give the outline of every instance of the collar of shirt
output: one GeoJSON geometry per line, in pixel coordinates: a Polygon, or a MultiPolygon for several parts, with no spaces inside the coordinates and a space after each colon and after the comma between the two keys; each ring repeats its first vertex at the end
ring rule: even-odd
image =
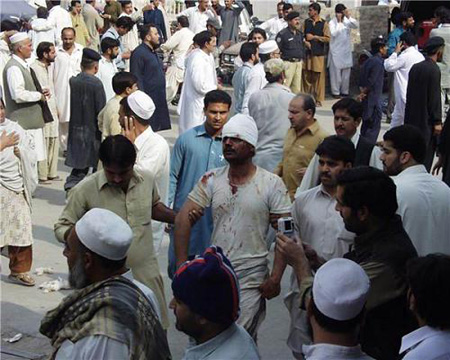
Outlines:
{"type": "Polygon", "coordinates": [[[254,66],[255,65],[249,62],[246,62],[242,65],[250,68],[253,68],[254,66]]]}
{"type": "Polygon", "coordinates": [[[334,197],[329,194],[326,190],[322,184],[319,187],[317,194],[318,195],[325,197],[329,199],[334,199],[334,197]]]}
{"type": "Polygon", "coordinates": [[[320,127],[318,122],[315,118],[314,121],[310,126],[305,129],[300,136],[301,136],[307,131],[314,135],[318,130],[319,132],[320,127]]]}
{"type": "Polygon", "coordinates": [[[441,26],[439,27],[450,27],[450,23],[443,23],[445,24],[440,24],[441,26]]]}
{"type": "Polygon", "coordinates": [[[115,39],[119,39],[120,37],[120,36],[114,26],[112,26],[105,32],[108,32],[112,34],[115,38],[115,39]]]}
{"type": "Polygon", "coordinates": [[[25,61],[16,55],[14,53],[11,57],[17,61],[23,66],[28,69],[30,68],[29,64],[25,61]]]}
{"type": "Polygon", "coordinates": [[[428,173],[426,170],[425,166],[421,164],[419,164],[407,168],[397,175],[396,178],[404,177],[408,177],[412,174],[415,174],[428,173]]]}
{"type": "Polygon", "coordinates": [[[290,88],[284,85],[277,82],[273,82],[275,83],[269,83],[264,87],[268,89],[273,88],[281,88],[281,89],[290,93],[292,93],[291,92],[290,88]]]}
{"type": "Polygon", "coordinates": [[[107,59],[102,55],[100,61],[101,63],[108,64],[108,65],[113,64],[113,61],[111,61],[107,59]]]}
{"type": "MultiPolygon", "coordinates": [[[[70,55],[70,56],[79,51],[81,51],[83,50],[83,46],[81,44],[75,43],[74,44],[74,49],[70,55]]],[[[62,46],[57,47],[57,52],[61,52],[65,53],[69,55],[69,54],[62,46]]]]}
{"type": "MultiPolygon", "coordinates": [[[[204,122],[203,124],[197,127],[196,130],[196,137],[208,137],[213,138],[207,133],[206,128],[204,122]]],[[[219,140],[220,142],[222,138],[220,133],[220,135],[215,136],[214,140],[219,140]]]]}
{"type": "Polygon", "coordinates": [[[360,132],[357,130],[353,136],[352,135],[351,141],[354,145],[356,147],[358,143],[360,135],[360,132]]]}
{"type": "MultiPolygon", "coordinates": [[[[215,350],[222,345],[226,344],[228,339],[231,337],[236,330],[237,325],[234,322],[231,326],[215,337],[201,344],[195,345],[188,347],[187,351],[192,354],[193,353],[202,354],[210,354],[215,350]]],[[[198,358],[203,358],[203,356],[199,356],[198,358]]],[[[195,356],[191,358],[196,358],[195,356]]]]}
{"type": "Polygon", "coordinates": [[[417,346],[422,342],[428,339],[441,333],[442,331],[433,328],[428,326],[424,326],[420,328],[404,336],[403,336],[400,350],[400,354],[417,346]]]}
{"type": "Polygon", "coordinates": [[[327,359],[325,358],[334,359],[345,359],[356,358],[360,356],[364,355],[359,345],[352,347],[343,346],[328,344],[317,344],[313,345],[303,345],[302,347],[303,353],[307,359],[327,359]]]}
{"type": "Polygon", "coordinates": [[[142,148],[145,143],[155,134],[152,129],[151,126],[148,126],[148,128],[146,130],[136,137],[134,144],[138,151],[142,148]]]}
{"type": "MultiPolygon", "coordinates": [[[[104,170],[100,170],[101,173],[99,175],[97,179],[97,187],[99,191],[106,187],[111,187],[113,186],[109,185],[108,181],[104,172],[104,170]]],[[[143,177],[135,170],[134,169],[132,178],[130,180],[129,187],[128,185],[128,190],[132,189],[134,186],[143,181],[143,177]]]]}

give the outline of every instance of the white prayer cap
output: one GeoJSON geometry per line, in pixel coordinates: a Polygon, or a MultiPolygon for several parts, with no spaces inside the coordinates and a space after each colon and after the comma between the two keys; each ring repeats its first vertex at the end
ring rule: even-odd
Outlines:
{"type": "Polygon", "coordinates": [[[10,37],[9,39],[11,43],[11,44],[15,44],[30,38],[26,32],[18,32],[10,37]]]}
{"type": "Polygon", "coordinates": [[[222,138],[228,137],[241,139],[252,145],[256,147],[257,142],[258,138],[258,130],[255,123],[254,119],[248,115],[242,114],[236,114],[225,124],[222,130],[222,138]]]}
{"type": "Polygon", "coordinates": [[[332,319],[339,321],[349,320],[355,318],[362,310],[366,302],[368,293],[370,286],[370,281],[364,270],[356,263],[347,259],[339,258],[330,260],[320,267],[314,278],[312,293],[314,302],[318,310],[324,315],[332,319]]]}
{"type": "Polygon", "coordinates": [[[125,258],[133,237],[132,231],[130,227],[121,217],[109,210],[97,208],[93,208],[86,213],[75,225],[75,231],[81,243],[93,252],[105,258],[112,260],[120,260],[125,258]]]}
{"type": "Polygon", "coordinates": [[[277,50],[278,50],[278,46],[275,40],[269,40],[264,42],[259,45],[259,54],[269,54],[277,50]]]}
{"type": "Polygon", "coordinates": [[[152,116],[155,110],[155,106],[153,101],[150,96],[142,91],[138,90],[130,94],[127,98],[127,102],[133,112],[142,119],[147,120],[152,116]]]}

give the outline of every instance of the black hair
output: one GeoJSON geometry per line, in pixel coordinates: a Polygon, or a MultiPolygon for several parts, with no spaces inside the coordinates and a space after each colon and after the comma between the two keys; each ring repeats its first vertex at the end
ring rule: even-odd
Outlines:
{"type": "Polygon", "coordinates": [[[293,9],[293,5],[289,3],[284,3],[283,7],[283,11],[286,11],[290,9],[293,9]]]}
{"type": "Polygon", "coordinates": [[[127,168],[134,165],[136,160],[136,151],[135,147],[132,142],[122,135],[117,135],[113,136],[108,136],[101,144],[99,150],[99,158],[102,162],[104,166],[116,165],[121,168],[127,168]]]}
{"type": "Polygon", "coordinates": [[[428,326],[442,330],[450,330],[450,256],[443,254],[429,254],[429,255],[412,259],[407,263],[406,272],[406,276],[407,282],[416,302],[416,310],[419,316],[425,321],[428,326]]]}
{"type": "Polygon", "coordinates": [[[220,103],[227,104],[231,109],[232,100],[229,94],[226,92],[222,90],[213,90],[206,93],[206,94],[204,98],[204,106],[205,110],[207,108],[209,104],[216,103],[220,103]]]}
{"type": "Polygon", "coordinates": [[[146,37],[150,32],[151,28],[155,28],[157,29],[156,25],[149,23],[150,24],[145,24],[140,27],[139,30],[139,35],[141,40],[144,41],[146,37]]]}
{"type": "Polygon", "coordinates": [[[254,28],[249,34],[248,39],[251,41],[254,35],[255,34],[259,34],[265,39],[263,40],[267,40],[267,34],[265,30],[260,28],[254,28]]]}
{"type": "Polygon", "coordinates": [[[378,37],[371,40],[371,51],[373,55],[377,54],[380,50],[382,48],[386,46],[386,44],[385,40],[381,37],[378,37]]]}
{"type": "Polygon", "coordinates": [[[11,19],[4,19],[6,20],[2,20],[0,24],[0,28],[2,32],[5,31],[19,31],[20,29],[20,25],[18,22],[11,19]]]}
{"type": "Polygon", "coordinates": [[[256,54],[258,50],[258,46],[256,43],[252,42],[246,42],[241,46],[239,54],[243,62],[247,62],[252,59],[252,55],[256,55],[256,54]]]}
{"type": "Polygon", "coordinates": [[[303,93],[299,93],[301,94],[297,94],[294,99],[297,98],[302,98],[303,100],[303,110],[305,111],[312,110],[312,114],[314,117],[316,110],[316,104],[314,99],[311,95],[303,93]]]}
{"type": "Polygon", "coordinates": [[[121,0],[120,2],[123,9],[126,5],[132,4],[132,1],[130,0],[121,0]]]}
{"type": "Polygon", "coordinates": [[[36,14],[37,14],[37,18],[47,19],[48,17],[48,12],[47,8],[43,7],[38,7],[36,14]]]}
{"type": "Polygon", "coordinates": [[[346,110],[349,114],[354,120],[361,119],[363,114],[364,108],[361,102],[359,102],[354,99],[349,97],[346,97],[339,100],[335,103],[333,104],[332,109],[334,115],[337,109],[338,110],[346,110]]]}
{"type": "Polygon", "coordinates": [[[439,6],[434,12],[434,16],[439,18],[439,22],[447,24],[450,23],[450,11],[447,7],[443,6],[439,6]]]}
{"type": "Polygon", "coordinates": [[[354,164],[356,153],[355,147],[353,143],[348,139],[342,136],[333,135],[324,139],[322,143],[317,147],[316,152],[317,156],[326,156],[336,161],[343,161],[344,164],[349,163],[354,164]]]}
{"type": "Polygon", "coordinates": [[[413,15],[411,12],[404,11],[406,12],[401,12],[399,16],[399,20],[398,24],[400,25],[404,22],[402,21],[408,21],[406,20],[410,18],[414,16],[413,15]]]}
{"type": "Polygon", "coordinates": [[[400,17],[401,11],[400,7],[394,7],[391,12],[390,19],[392,23],[396,26],[400,25],[399,20],[400,17]]]}
{"type": "Polygon", "coordinates": [[[54,45],[53,43],[44,41],[39,43],[36,50],[36,54],[39,60],[42,60],[44,57],[44,53],[48,53],[51,51],[51,47],[55,46],[54,45]]]}
{"type": "Polygon", "coordinates": [[[124,72],[119,72],[113,76],[112,81],[112,87],[115,93],[118,95],[122,94],[127,88],[131,87],[138,82],[138,80],[136,76],[130,72],[122,71],[124,72]]]}
{"type": "MultiPolygon", "coordinates": [[[[283,74],[283,72],[275,76],[268,72],[265,72],[265,77],[268,82],[269,83],[273,83],[277,82],[282,78],[283,74]]],[[[261,55],[260,56],[261,58],[261,55]]]]}
{"type": "Polygon", "coordinates": [[[366,166],[362,166],[345,170],[338,175],[337,180],[337,185],[344,188],[342,201],[344,206],[348,206],[355,212],[366,206],[372,216],[382,219],[393,219],[398,208],[396,192],[396,186],[391,178],[381,170],[366,166]]]}
{"type": "Polygon", "coordinates": [[[61,30],[61,34],[59,35],[63,36],[62,35],[65,31],[69,30],[73,32],[74,36],[76,36],[76,32],[74,28],[72,27],[66,27],[61,30]]]}
{"type": "Polygon", "coordinates": [[[352,332],[362,323],[365,313],[365,308],[355,317],[351,319],[343,321],[336,320],[329,317],[320,312],[315,303],[312,296],[310,304],[312,314],[319,326],[329,332],[334,333],[348,333],[352,332]]]}
{"type": "Polygon", "coordinates": [[[101,42],[101,49],[102,53],[105,53],[106,51],[115,47],[119,47],[120,45],[119,41],[116,39],[108,37],[105,37],[101,42]]]}
{"type": "Polygon", "coordinates": [[[128,97],[125,97],[120,100],[120,105],[123,109],[124,112],[127,117],[131,117],[131,116],[141,124],[144,125],[149,125],[150,121],[150,119],[144,119],[138,116],[131,108],[128,103],[128,97]]]}
{"type": "Polygon", "coordinates": [[[76,4],[79,3],[81,4],[81,0],[72,0],[71,2],[71,6],[72,8],[75,7],[76,4]]]}
{"type": "Polygon", "coordinates": [[[201,49],[205,47],[207,43],[211,42],[211,41],[214,36],[210,31],[206,30],[195,35],[195,41],[194,41],[201,49]]]}
{"type": "Polygon", "coordinates": [[[427,149],[425,138],[417,127],[410,125],[404,125],[395,127],[386,132],[383,137],[383,141],[391,141],[393,148],[400,152],[408,152],[411,154],[415,161],[422,164],[425,160],[427,149]]]}
{"type": "Polygon", "coordinates": [[[104,269],[108,271],[116,271],[120,269],[125,265],[127,258],[125,257],[124,259],[118,260],[114,260],[108,259],[96,253],[89,249],[80,241],[79,240],[78,247],[78,254],[82,256],[87,252],[91,253],[97,259],[100,264],[100,266],[104,269]]]}
{"type": "Polygon", "coordinates": [[[307,7],[309,8],[311,8],[314,9],[319,15],[321,11],[321,7],[320,4],[316,3],[312,3],[307,7]]]}
{"type": "Polygon", "coordinates": [[[401,34],[399,39],[401,41],[409,46],[413,46],[417,45],[417,40],[413,32],[409,31],[405,31],[405,32],[401,34]]]}
{"type": "Polygon", "coordinates": [[[277,10],[278,8],[278,7],[283,6],[284,6],[285,2],[283,1],[281,1],[277,3],[277,10]]]}
{"type": "Polygon", "coordinates": [[[177,21],[180,25],[180,26],[184,28],[189,27],[189,20],[187,16],[182,15],[178,17],[177,16],[177,21]]]}
{"type": "Polygon", "coordinates": [[[118,18],[115,25],[117,26],[115,27],[119,27],[127,29],[127,31],[130,31],[133,27],[135,23],[129,16],[122,16],[118,18]]]}

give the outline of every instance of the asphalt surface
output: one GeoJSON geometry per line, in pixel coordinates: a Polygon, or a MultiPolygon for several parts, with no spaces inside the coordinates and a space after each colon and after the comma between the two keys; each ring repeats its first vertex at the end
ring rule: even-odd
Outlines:
{"type": "MultiPolygon", "coordinates": [[[[39,333],[40,321],[47,311],[57,306],[64,296],[70,293],[70,290],[46,293],[37,287],[46,281],[60,278],[67,279],[68,273],[66,259],[62,256],[63,247],[55,238],[53,231],[53,226],[62,211],[65,204],[65,194],[62,181],[47,185],[38,187],[34,195],[32,216],[33,222],[34,250],[33,271],[39,267],[53,267],[54,273],[41,276],[35,276],[37,286],[29,288],[8,283],[8,260],[5,256],[1,256],[1,265],[3,270],[1,276],[1,359],[33,359],[42,358],[51,353],[51,346],[48,339],[39,333]],[[24,334],[22,339],[12,344],[5,342],[5,338],[12,337],[18,333],[24,334]],[[12,354],[22,354],[21,358],[12,354]]],[[[289,268],[283,277],[282,288],[282,294],[267,303],[267,316],[259,331],[258,346],[262,359],[293,359],[292,355],[286,345],[289,326],[289,316],[283,302],[283,296],[288,290],[288,277],[290,273],[289,268]]],[[[175,329],[175,318],[170,310],[171,325],[168,331],[168,341],[174,359],[181,359],[187,342],[187,337],[175,329]]],[[[335,100],[326,100],[322,108],[318,108],[316,116],[320,123],[330,134],[334,134],[331,107],[335,100]]],[[[167,302],[171,299],[170,281],[167,276],[167,259],[168,237],[163,242],[158,256],[161,272],[164,278],[167,302]]],[[[172,105],[170,109],[173,129],[161,133],[172,146],[178,134],[178,118],[175,109],[172,105]]],[[[58,175],[64,180],[68,174],[69,170],[64,164],[64,158],[59,158],[58,175]]],[[[387,125],[382,123],[382,134],[386,130],[387,125]]]]}

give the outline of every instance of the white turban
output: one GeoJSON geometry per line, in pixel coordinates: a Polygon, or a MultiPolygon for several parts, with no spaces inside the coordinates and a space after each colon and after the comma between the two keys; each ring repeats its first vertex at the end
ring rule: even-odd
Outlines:
{"type": "Polygon", "coordinates": [[[277,50],[278,50],[278,46],[275,40],[269,40],[260,44],[258,48],[259,48],[259,54],[269,54],[277,50]]]}
{"type": "Polygon", "coordinates": [[[253,118],[248,115],[242,114],[235,114],[224,126],[222,132],[222,137],[225,138],[225,137],[238,138],[243,140],[255,147],[257,143],[258,137],[258,131],[257,127],[253,118]]]}
{"type": "Polygon", "coordinates": [[[153,101],[145,92],[138,90],[130,94],[127,98],[127,102],[131,109],[136,115],[142,119],[146,120],[150,119],[153,114],[155,110],[155,106],[153,101]]]}
{"type": "Polygon", "coordinates": [[[314,278],[312,293],[314,302],[318,310],[324,315],[332,319],[339,321],[349,320],[355,318],[362,310],[366,302],[370,286],[370,281],[367,275],[360,265],[350,260],[341,258],[337,258],[328,261],[319,268],[314,278]]]}
{"type": "Polygon", "coordinates": [[[125,258],[132,241],[133,235],[131,228],[121,217],[109,210],[97,208],[93,208],[86,213],[75,225],[75,231],[81,243],[93,252],[105,258],[112,260],[120,260],[125,258]]]}

